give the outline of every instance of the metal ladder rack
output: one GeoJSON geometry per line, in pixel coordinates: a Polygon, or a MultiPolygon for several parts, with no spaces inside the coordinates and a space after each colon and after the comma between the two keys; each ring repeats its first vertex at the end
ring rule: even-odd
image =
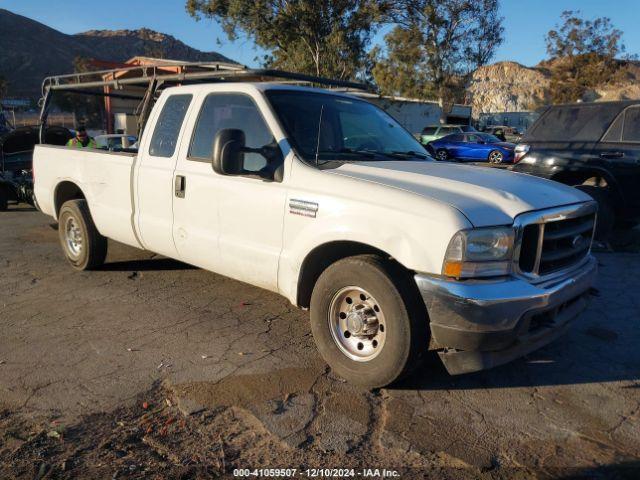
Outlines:
{"type": "Polygon", "coordinates": [[[52,95],[55,92],[64,92],[136,100],[141,102],[137,112],[139,114],[138,133],[142,132],[157,93],[163,89],[170,86],[203,83],[234,82],[277,82],[293,84],[314,85],[362,91],[368,90],[368,86],[362,83],[343,80],[337,80],[297,73],[271,69],[252,69],[236,64],[216,62],[168,62],[163,64],[135,66],[46,77],[42,84],[42,91],[40,121],[40,137],[42,142],[52,95]],[[139,96],[117,93],[125,86],[147,87],[144,96],[139,96]],[[165,71],[169,67],[180,67],[184,71],[177,73],[165,71]],[[117,74],[135,74],[126,78],[116,78],[117,74]],[[106,87],[114,88],[115,92],[105,92],[106,87]]]}

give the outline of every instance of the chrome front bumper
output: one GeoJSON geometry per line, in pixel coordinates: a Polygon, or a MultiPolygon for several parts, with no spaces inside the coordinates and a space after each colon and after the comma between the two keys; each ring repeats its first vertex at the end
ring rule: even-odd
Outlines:
{"type": "Polygon", "coordinates": [[[459,281],[421,274],[414,276],[428,311],[432,338],[449,373],[458,374],[480,370],[503,364],[528,353],[550,342],[566,331],[568,324],[587,306],[587,297],[594,282],[597,271],[597,260],[589,255],[582,264],[563,276],[543,283],[534,284],[520,278],[512,277],[494,280],[459,281]]]}

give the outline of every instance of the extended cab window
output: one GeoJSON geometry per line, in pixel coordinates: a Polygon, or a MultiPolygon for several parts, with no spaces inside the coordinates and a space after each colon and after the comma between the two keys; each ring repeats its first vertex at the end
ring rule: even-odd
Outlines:
{"type": "Polygon", "coordinates": [[[152,138],[149,150],[150,156],[163,157],[172,157],[176,147],[180,130],[190,103],[192,98],[190,94],[171,95],[166,101],[158,118],[152,138]]]}
{"type": "MultiPolygon", "coordinates": [[[[260,148],[266,145],[274,144],[275,140],[269,128],[266,124],[259,110],[249,96],[236,94],[214,94],[209,95],[204,102],[195,128],[189,153],[190,158],[207,160],[211,160],[214,139],[217,132],[224,129],[239,129],[245,132],[246,139],[246,146],[250,148],[260,148]]],[[[264,168],[267,162],[264,156],[256,153],[245,153],[244,169],[251,172],[256,172],[264,168]]]]}

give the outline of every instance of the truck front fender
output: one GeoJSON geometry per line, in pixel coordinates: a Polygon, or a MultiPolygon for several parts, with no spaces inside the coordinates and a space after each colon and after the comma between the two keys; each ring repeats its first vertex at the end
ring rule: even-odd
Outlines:
{"type": "Polygon", "coordinates": [[[370,208],[369,213],[357,212],[344,216],[344,212],[313,219],[305,218],[288,218],[285,222],[285,244],[281,255],[278,282],[280,291],[294,304],[303,306],[308,298],[309,286],[305,284],[311,278],[313,283],[322,270],[335,261],[348,256],[369,253],[375,253],[394,259],[409,271],[439,273],[446,248],[451,238],[460,228],[457,222],[449,222],[445,224],[433,225],[425,218],[420,219],[411,214],[395,211],[381,212],[376,208],[376,216],[370,208]],[[312,264],[310,275],[308,268],[312,264]]]}

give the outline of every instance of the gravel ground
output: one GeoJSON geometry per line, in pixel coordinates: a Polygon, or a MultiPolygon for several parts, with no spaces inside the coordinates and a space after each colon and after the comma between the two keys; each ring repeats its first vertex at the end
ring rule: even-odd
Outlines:
{"type": "Polygon", "coordinates": [[[0,477],[55,478],[89,477],[196,478],[231,475],[234,468],[355,468],[356,477],[365,468],[397,469],[402,478],[536,478],[540,477],[633,478],[640,477],[640,253],[600,253],[599,293],[568,335],[528,357],[491,371],[451,378],[434,358],[419,372],[396,387],[366,393],[340,381],[325,366],[314,348],[307,315],[275,294],[145,252],[111,243],[107,266],[96,272],[74,272],[64,262],[51,219],[23,205],[0,215],[0,477]]]}

